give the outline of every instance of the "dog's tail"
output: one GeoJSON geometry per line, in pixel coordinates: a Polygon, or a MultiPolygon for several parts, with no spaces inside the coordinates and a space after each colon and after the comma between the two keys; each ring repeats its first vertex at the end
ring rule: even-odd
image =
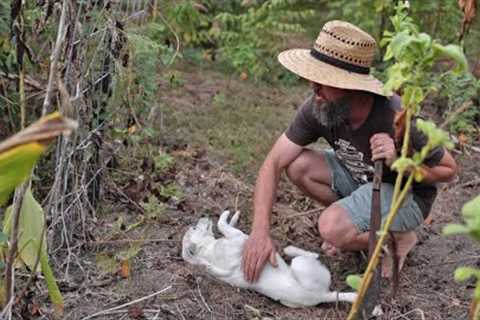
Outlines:
{"type": "Polygon", "coordinates": [[[341,292],[334,291],[327,293],[325,296],[325,302],[332,302],[343,301],[352,303],[356,300],[357,296],[357,293],[353,292],[341,292]]]}

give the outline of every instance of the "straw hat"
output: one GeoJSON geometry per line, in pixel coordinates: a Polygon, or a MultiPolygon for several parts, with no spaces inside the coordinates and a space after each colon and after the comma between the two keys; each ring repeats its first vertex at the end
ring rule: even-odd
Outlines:
{"type": "Polygon", "coordinates": [[[293,49],[285,51],[279,54],[278,59],[281,64],[289,70],[303,78],[310,80],[314,82],[338,88],[360,90],[371,92],[380,95],[385,96],[382,82],[369,74],[371,65],[375,55],[376,43],[373,37],[359,28],[349,23],[341,21],[330,21],[324,25],[312,49],[293,49]]]}

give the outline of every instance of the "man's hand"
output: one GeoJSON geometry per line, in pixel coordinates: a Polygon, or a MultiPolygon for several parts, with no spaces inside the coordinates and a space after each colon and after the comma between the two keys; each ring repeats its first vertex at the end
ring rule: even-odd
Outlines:
{"type": "Polygon", "coordinates": [[[395,146],[394,140],[386,133],[377,133],[371,137],[370,142],[372,157],[372,161],[375,161],[379,159],[385,159],[385,164],[390,167],[396,159],[397,152],[395,146]]]}
{"type": "Polygon", "coordinates": [[[271,264],[275,267],[277,267],[276,256],[276,249],[272,239],[268,233],[252,232],[251,234],[245,243],[243,250],[242,265],[245,280],[249,282],[256,282],[258,279],[268,259],[271,264]]]}

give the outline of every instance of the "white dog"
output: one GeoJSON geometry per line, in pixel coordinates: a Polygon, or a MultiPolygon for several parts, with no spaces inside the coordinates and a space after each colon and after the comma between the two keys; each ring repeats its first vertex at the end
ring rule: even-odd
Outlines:
{"type": "Polygon", "coordinates": [[[190,227],[183,238],[182,258],[191,264],[206,266],[208,272],[215,277],[236,287],[251,289],[267,296],[289,307],[301,307],[312,306],[325,302],[345,301],[352,302],[356,299],[357,293],[341,293],[329,291],[331,276],[329,271],[318,259],[318,254],[310,252],[291,246],[284,248],[284,254],[293,257],[290,267],[277,253],[276,259],[278,264],[276,268],[267,263],[256,283],[245,282],[241,266],[242,252],[244,244],[248,236],[235,227],[239,217],[238,211],[228,223],[229,211],[225,211],[220,217],[218,224],[218,229],[226,237],[215,240],[212,229],[212,221],[208,218],[201,218],[196,226],[190,227]]]}

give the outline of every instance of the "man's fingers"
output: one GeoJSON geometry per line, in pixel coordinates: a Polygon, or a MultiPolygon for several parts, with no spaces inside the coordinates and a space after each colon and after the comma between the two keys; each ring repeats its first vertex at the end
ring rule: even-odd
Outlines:
{"type": "Polygon", "coordinates": [[[263,257],[259,259],[258,259],[256,264],[254,268],[253,277],[253,282],[257,282],[260,275],[264,265],[266,259],[263,257]]]}

